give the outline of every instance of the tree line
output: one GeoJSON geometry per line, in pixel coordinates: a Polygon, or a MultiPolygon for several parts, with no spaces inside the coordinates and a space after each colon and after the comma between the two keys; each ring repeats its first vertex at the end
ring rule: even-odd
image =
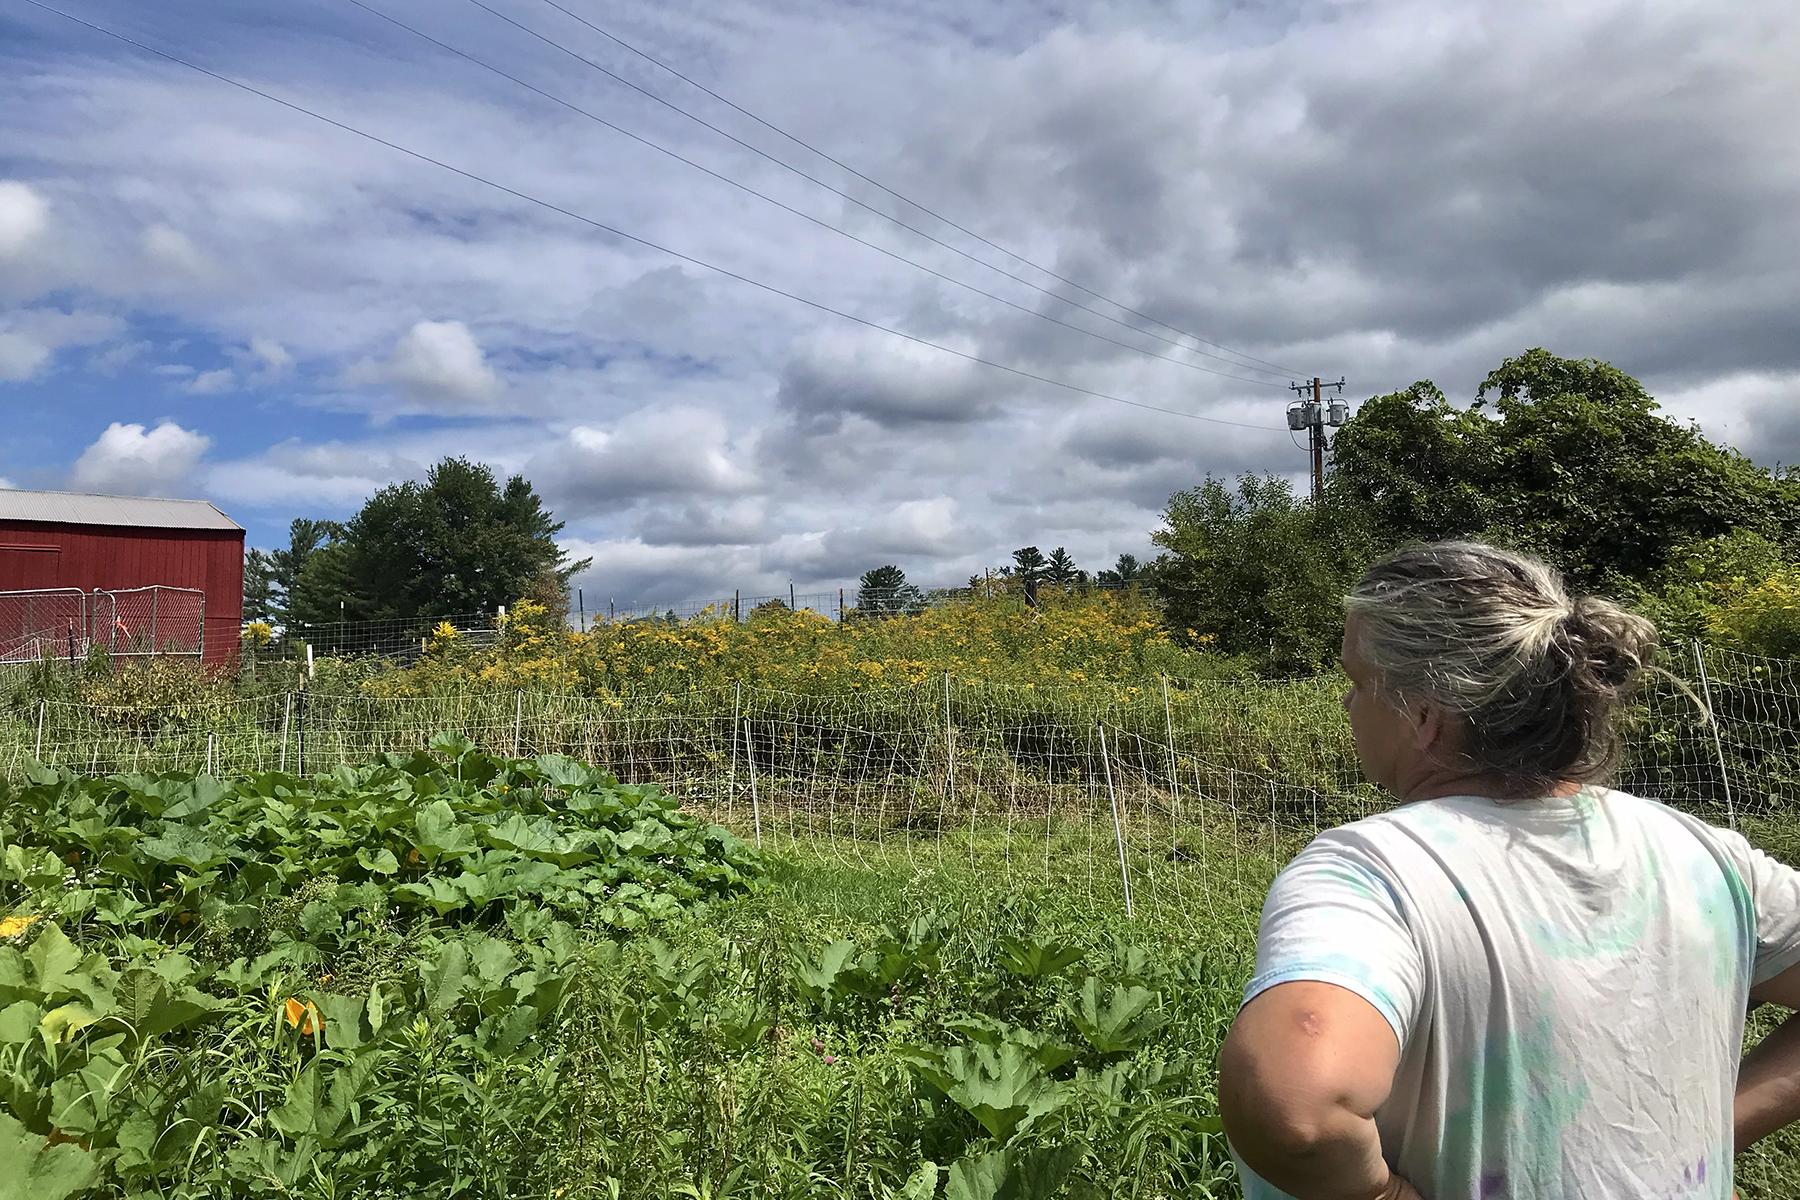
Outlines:
{"type": "Polygon", "coordinates": [[[555,539],[565,526],[547,511],[529,481],[516,474],[502,482],[488,466],[450,457],[430,469],[425,480],[396,483],[380,489],[346,522],[301,517],[290,524],[288,545],[270,551],[251,549],[245,560],[245,619],[266,621],[286,628],[323,626],[339,622],[412,621],[490,611],[521,598],[539,599],[556,611],[566,611],[567,582],[591,560],[570,561],[555,539]]]}
{"type": "MultiPolygon", "coordinates": [[[[1036,603],[1039,589],[1045,585],[1061,589],[1084,586],[1119,588],[1134,585],[1144,577],[1144,568],[1134,554],[1119,554],[1113,567],[1092,574],[1078,567],[1066,548],[1058,546],[1047,556],[1035,544],[1012,551],[1011,563],[968,577],[967,592],[980,595],[1017,592],[1029,606],[1036,603]]],[[[886,616],[907,614],[922,610],[928,602],[926,591],[909,582],[902,566],[887,563],[863,573],[855,597],[855,611],[862,616],[886,616]]]]}

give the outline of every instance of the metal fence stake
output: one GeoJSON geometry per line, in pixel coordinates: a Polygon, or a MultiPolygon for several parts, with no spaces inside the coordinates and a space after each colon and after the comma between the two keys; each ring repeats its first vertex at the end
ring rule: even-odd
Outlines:
{"type": "Polygon", "coordinates": [[[1700,641],[1696,638],[1691,642],[1706,709],[1707,719],[1721,772],[1721,783],[1726,804],[1729,828],[1735,831],[1737,827],[1734,800],[1731,789],[1728,764],[1723,749],[1719,723],[1710,689],[1710,682],[1700,641]]]}
{"type": "Polygon", "coordinates": [[[743,725],[745,752],[748,767],[755,839],[756,846],[760,849],[762,845],[762,834],[756,772],[752,744],[750,738],[750,723],[746,720],[743,725]]]}
{"type": "Polygon", "coordinates": [[[290,690],[286,697],[278,759],[278,770],[285,775],[287,767],[287,752],[289,731],[292,719],[294,695],[290,690]]]}
{"type": "Polygon", "coordinates": [[[1102,762],[1109,796],[1122,881],[1127,919],[1134,917],[1133,899],[1123,836],[1121,812],[1110,767],[1110,759],[1105,736],[1104,723],[1097,724],[1102,762]]]}

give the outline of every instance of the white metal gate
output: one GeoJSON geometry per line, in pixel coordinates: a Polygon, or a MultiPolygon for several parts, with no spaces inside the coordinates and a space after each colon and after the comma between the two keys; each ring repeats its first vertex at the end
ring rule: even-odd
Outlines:
{"type": "Polygon", "coordinates": [[[157,586],[114,590],[46,589],[0,592],[0,663],[83,659],[96,647],[114,656],[146,657],[154,655],[201,658],[204,651],[205,594],[198,589],[157,586]]]}

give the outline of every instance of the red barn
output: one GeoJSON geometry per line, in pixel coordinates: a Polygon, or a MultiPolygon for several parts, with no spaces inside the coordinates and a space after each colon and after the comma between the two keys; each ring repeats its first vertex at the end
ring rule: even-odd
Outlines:
{"type": "MultiPolygon", "coordinates": [[[[211,504],[200,501],[0,489],[0,593],[44,588],[115,592],[154,587],[192,589],[204,595],[204,661],[225,662],[237,654],[242,620],[244,529],[211,504]]],[[[104,601],[106,611],[89,614],[97,638],[107,640],[114,632],[142,643],[155,616],[148,615],[153,595],[166,607],[161,617],[165,633],[199,623],[192,597],[147,594],[104,601]]]]}

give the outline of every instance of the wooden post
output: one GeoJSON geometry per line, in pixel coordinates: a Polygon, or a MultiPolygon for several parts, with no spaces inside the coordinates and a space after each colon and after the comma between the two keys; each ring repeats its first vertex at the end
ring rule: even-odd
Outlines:
{"type": "Polygon", "coordinates": [[[206,766],[206,772],[209,776],[216,775],[216,733],[209,731],[207,743],[206,766]]]}
{"type": "Polygon", "coordinates": [[[522,690],[515,690],[515,720],[512,755],[515,759],[520,756],[521,748],[522,718],[522,690]]]}
{"type": "Polygon", "coordinates": [[[1098,727],[1102,760],[1111,808],[1126,908],[1126,914],[1129,920],[1134,917],[1133,900],[1123,837],[1121,812],[1112,776],[1103,722],[1098,727]]]}
{"type": "Polygon", "coordinates": [[[734,590],[734,596],[732,608],[733,620],[736,622],[741,621],[741,590],[734,590]]]}
{"type": "Polygon", "coordinates": [[[37,723],[34,757],[38,762],[42,762],[43,741],[47,706],[47,699],[41,699],[37,723]]]}

